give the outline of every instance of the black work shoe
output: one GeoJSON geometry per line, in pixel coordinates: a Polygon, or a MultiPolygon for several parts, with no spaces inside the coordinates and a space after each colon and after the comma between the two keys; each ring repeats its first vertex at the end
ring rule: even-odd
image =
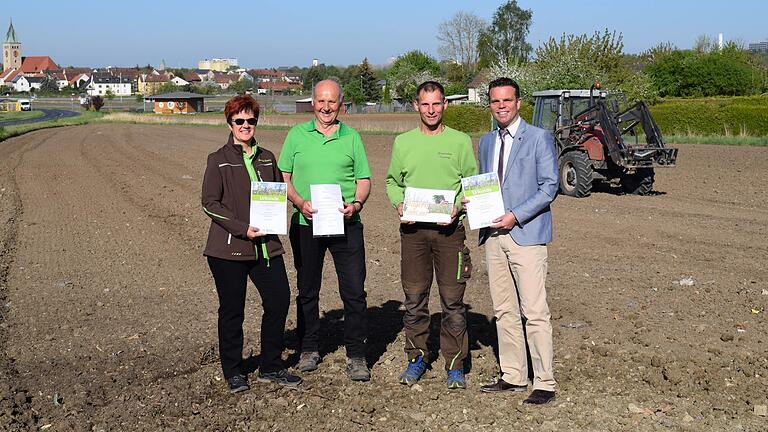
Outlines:
{"type": "Polygon", "coordinates": [[[499,378],[496,383],[481,386],[480,390],[484,393],[507,392],[522,392],[527,390],[527,385],[518,385],[510,384],[505,381],[499,378]]]}
{"type": "Polygon", "coordinates": [[[297,368],[300,372],[307,372],[316,370],[321,359],[319,354],[316,350],[311,352],[302,352],[298,363],[297,368]]]}
{"type": "Polygon", "coordinates": [[[346,370],[347,374],[351,380],[356,381],[369,381],[371,377],[370,372],[367,366],[365,358],[359,357],[355,357],[353,358],[347,358],[347,363],[346,370]]]}
{"type": "Polygon", "coordinates": [[[303,382],[302,378],[291,374],[285,369],[282,369],[274,372],[261,372],[261,370],[257,376],[257,381],[265,383],[274,383],[283,386],[294,388],[301,384],[303,382]]]}
{"type": "Polygon", "coordinates": [[[550,391],[535,389],[528,398],[523,401],[524,404],[528,404],[541,405],[546,404],[552,402],[555,398],[555,391],[550,391]]]}
{"type": "Polygon", "coordinates": [[[250,388],[248,384],[247,378],[243,375],[238,374],[226,380],[230,393],[233,394],[249,390],[250,388]]]}

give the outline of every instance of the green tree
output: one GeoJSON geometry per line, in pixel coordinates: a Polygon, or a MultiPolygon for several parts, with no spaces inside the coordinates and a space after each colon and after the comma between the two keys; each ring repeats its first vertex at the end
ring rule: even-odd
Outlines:
{"type": "Polygon", "coordinates": [[[758,93],[763,90],[765,69],[755,63],[749,54],[733,42],[727,42],[722,49],[712,49],[706,52],[702,50],[672,50],[655,54],[644,70],[650,76],[653,86],[661,96],[697,97],[702,96],[734,96],[758,93]]]}
{"type": "Polygon", "coordinates": [[[398,98],[405,102],[409,102],[414,99],[417,86],[424,81],[429,80],[436,80],[440,73],[440,65],[434,58],[418,50],[413,50],[397,58],[390,67],[387,73],[388,86],[391,92],[390,96],[398,98]]]}
{"type": "Polygon", "coordinates": [[[511,64],[528,61],[532,48],[526,39],[529,33],[532,22],[533,11],[520,8],[516,0],[510,0],[498,7],[494,14],[491,25],[482,29],[478,41],[478,48],[480,59],[478,68],[484,68],[495,63],[511,64]]]}
{"type": "Polygon", "coordinates": [[[46,75],[41,82],[40,93],[55,93],[59,91],[57,83],[55,78],[49,75],[46,75]]]}
{"type": "Polygon", "coordinates": [[[378,78],[372,67],[370,65],[366,56],[363,61],[357,68],[355,73],[355,77],[350,77],[350,81],[359,80],[364,100],[370,102],[379,101],[381,97],[381,90],[377,82],[378,78]]]}
{"type": "Polygon", "coordinates": [[[158,87],[154,93],[155,95],[160,94],[170,93],[174,92],[181,91],[181,88],[170,81],[167,82],[158,87]]]}
{"type": "Polygon", "coordinates": [[[236,82],[232,84],[228,87],[228,91],[230,91],[239,94],[244,94],[249,91],[254,92],[257,86],[254,81],[247,79],[241,79],[236,82]]]}
{"type": "Polygon", "coordinates": [[[352,81],[347,84],[343,86],[344,92],[344,100],[352,102],[357,105],[364,103],[366,101],[363,89],[361,86],[359,79],[358,81],[352,81]]]}

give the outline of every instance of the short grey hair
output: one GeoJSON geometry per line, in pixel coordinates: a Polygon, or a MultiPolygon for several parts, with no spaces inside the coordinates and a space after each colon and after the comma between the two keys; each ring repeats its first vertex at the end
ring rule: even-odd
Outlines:
{"type": "Polygon", "coordinates": [[[338,80],[334,78],[329,78],[320,81],[313,86],[312,91],[312,100],[314,103],[315,97],[315,93],[316,85],[320,83],[320,82],[327,81],[335,83],[338,88],[339,92],[339,103],[342,103],[344,98],[343,88],[342,87],[338,80]]]}

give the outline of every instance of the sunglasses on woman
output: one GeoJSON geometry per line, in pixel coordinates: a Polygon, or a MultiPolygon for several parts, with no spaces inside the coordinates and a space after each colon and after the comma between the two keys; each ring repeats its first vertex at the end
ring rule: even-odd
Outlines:
{"type": "Polygon", "coordinates": [[[253,117],[245,119],[242,118],[234,119],[233,118],[232,122],[237,125],[240,126],[244,124],[246,122],[250,125],[256,125],[257,123],[257,118],[253,117]]]}

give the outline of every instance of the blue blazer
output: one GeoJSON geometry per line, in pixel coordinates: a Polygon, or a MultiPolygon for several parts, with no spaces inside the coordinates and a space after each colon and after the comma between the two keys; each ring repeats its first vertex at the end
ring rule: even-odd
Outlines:
{"type": "MultiPolygon", "coordinates": [[[[558,164],[556,152],[551,132],[528,124],[521,119],[505,168],[505,174],[501,189],[505,210],[513,212],[518,221],[509,233],[516,243],[523,246],[545,244],[552,240],[552,220],[550,204],[555,198],[558,190],[558,164]]],[[[480,173],[494,172],[497,168],[493,166],[493,152],[499,130],[494,130],[481,137],[479,145],[479,165],[480,173]]],[[[488,237],[491,228],[482,228],[479,234],[479,244],[483,244],[488,237]]]]}

